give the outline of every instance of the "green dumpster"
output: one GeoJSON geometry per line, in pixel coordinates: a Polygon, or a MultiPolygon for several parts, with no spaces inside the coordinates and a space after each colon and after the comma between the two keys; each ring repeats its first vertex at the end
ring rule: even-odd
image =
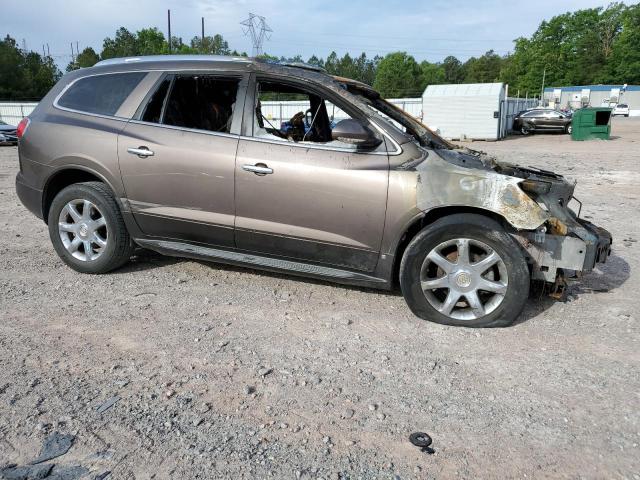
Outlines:
{"type": "Polygon", "coordinates": [[[612,109],[608,107],[590,107],[576,110],[573,115],[572,120],[572,130],[571,134],[572,140],[577,140],[579,141],[593,139],[603,139],[607,140],[610,138],[611,128],[610,121],[612,113],[612,109]]]}

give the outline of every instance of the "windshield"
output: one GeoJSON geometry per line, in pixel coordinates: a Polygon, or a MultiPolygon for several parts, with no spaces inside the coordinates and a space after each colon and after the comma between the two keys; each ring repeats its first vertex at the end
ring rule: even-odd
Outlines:
{"type": "Polygon", "coordinates": [[[381,98],[378,93],[366,85],[355,82],[344,82],[345,88],[351,93],[357,96],[371,109],[376,113],[382,116],[384,119],[414,138],[420,145],[436,149],[452,149],[456,147],[442,138],[417,119],[404,111],[395,105],[381,98]]]}

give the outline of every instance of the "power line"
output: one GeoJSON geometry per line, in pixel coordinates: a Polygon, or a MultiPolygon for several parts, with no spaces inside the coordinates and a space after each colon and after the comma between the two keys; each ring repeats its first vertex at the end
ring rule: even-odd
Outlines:
{"type": "MultiPolygon", "coordinates": [[[[368,50],[383,53],[388,53],[400,51],[405,51],[414,54],[441,54],[467,56],[477,54],[485,54],[488,50],[482,49],[433,49],[417,50],[403,46],[389,46],[385,48],[381,48],[373,45],[339,44],[334,43],[326,44],[316,42],[292,41],[288,41],[284,42],[274,41],[274,44],[298,45],[309,46],[324,47],[334,49],[341,49],[353,51],[368,50]]],[[[493,49],[494,53],[499,54],[506,54],[508,51],[493,49]]]]}

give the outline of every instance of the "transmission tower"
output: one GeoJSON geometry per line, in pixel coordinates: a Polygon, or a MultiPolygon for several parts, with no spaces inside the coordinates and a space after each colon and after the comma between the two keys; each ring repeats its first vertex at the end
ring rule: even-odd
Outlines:
{"type": "Polygon", "coordinates": [[[243,30],[245,35],[250,36],[253,44],[253,56],[257,56],[263,53],[262,47],[264,40],[270,38],[270,33],[274,31],[268,26],[265,20],[265,17],[249,13],[249,18],[239,23],[244,26],[243,30]]]}

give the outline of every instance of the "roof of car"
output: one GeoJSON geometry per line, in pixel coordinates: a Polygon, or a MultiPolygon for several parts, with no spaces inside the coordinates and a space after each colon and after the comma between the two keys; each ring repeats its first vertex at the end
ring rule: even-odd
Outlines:
{"type": "Polygon", "coordinates": [[[140,70],[201,70],[211,69],[233,71],[244,71],[248,70],[296,76],[321,81],[333,78],[322,68],[317,66],[294,62],[281,61],[252,57],[216,55],[151,55],[145,56],[114,58],[100,61],[88,69],[79,69],[68,74],[70,79],[85,75],[90,72],[96,71],[113,72],[122,72],[140,70]]]}

